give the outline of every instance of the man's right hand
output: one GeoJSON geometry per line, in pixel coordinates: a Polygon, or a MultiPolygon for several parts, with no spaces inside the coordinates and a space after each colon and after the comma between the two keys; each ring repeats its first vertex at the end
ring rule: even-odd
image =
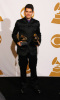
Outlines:
{"type": "Polygon", "coordinates": [[[21,42],[23,41],[21,41],[17,42],[18,45],[21,46],[21,42]]]}

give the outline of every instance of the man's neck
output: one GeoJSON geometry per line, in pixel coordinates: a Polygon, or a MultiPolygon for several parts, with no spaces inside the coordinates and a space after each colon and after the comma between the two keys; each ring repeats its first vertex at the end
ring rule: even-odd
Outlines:
{"type": "Polygon", "coordinates": [[[31,18],[28,18],[25,16],[27,20],[31,20],[31,18]]]}

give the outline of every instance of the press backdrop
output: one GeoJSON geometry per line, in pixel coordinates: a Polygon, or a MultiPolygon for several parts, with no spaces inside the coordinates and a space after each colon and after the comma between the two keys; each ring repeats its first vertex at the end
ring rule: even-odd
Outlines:
{"type": "MultiPolygon", "coordinates": [[[[19,76],[20,78],[20,66],[18,64],[18,56],[16,52],[17,48],[17,47],[14,42],[12,38],[12,32],[15,25],[16,20],[17,20],[24,17],[24,8],[26,4],[33,4],[34,8],[34,13],[33,18],[34,18],[40,21],[40,25],[41,39],[41,43],[39,47],[37,47],[38,51],[38,55],[36,56],[38,56],[37,65],[37,75],[40,76],[60,76],[60,11],[59,13],[60,9],[60,0],[0,0],[0,76],[8,76],[6,77],[12,76],[10,77],[15,76],[15,77],[19,76]]],[[[27,76],[30,76],[31,74],[29,67],[29,65],[27,65],[27,69],[26,72],[27,76]]]]}

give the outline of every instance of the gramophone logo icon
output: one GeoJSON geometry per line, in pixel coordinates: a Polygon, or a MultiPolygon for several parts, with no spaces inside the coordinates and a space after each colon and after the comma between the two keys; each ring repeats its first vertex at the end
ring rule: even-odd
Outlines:
{"type": "Polygon", "coordinates": [[[0,69],[0,75],[3,75],[3,73],[0,69]]]}
{"type": "Polygon", "coordinates": [[[29,63],[29,59],[28,62],[26,72],[27,74],[30,73],[29,63]]]}
{"type": "MultiPolygon", "coordinates": [[[[53,23],[60,24],[60,15],[60,11],[59,12],[59,13],[55,14],[55,18],[52,18],[54,19],[50,22],[53,23]]],[[[54,11],[58,10],[60,10],[60,5],[59,1],[55,6],[54,9],[54,11]]]]}
{"type": "Polygon", "coordinates": [[[60,76],[60,64],[57,59],[57,57],[55,57],[52,62],[52,65],[57,64],[59,64],[55,66],[57,67],[54,67],[52,72],[51,72],[49,76],[60,76]]]}
{"type": "Polygon", "coordinates": [[[0,15],[0,21],[3,21],[2,17],[0,15]]]}
{"type": "Polygon", "coordinates": [[[1,34],[0,37],[0,44],[2,40],[1,34]]]}

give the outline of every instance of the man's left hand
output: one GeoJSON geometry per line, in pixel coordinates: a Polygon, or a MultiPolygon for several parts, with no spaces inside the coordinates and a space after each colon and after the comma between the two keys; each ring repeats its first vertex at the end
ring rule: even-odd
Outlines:
{"type": "Polygon", "coordinates": [[[40,43],[37,39],[38,45],[36,45],[36,47],[40,45],[40,43]]]}

